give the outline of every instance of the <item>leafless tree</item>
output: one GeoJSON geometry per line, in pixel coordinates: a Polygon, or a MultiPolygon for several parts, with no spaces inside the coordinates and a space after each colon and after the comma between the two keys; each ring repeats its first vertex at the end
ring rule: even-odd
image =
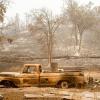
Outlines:
{"type": "Polygon", "coordinates": [[[82,6],[78,5],[78,3],[73,0],[69,0],[67,3],[67,8],[65,8],[66,12],[65,10],[65,16],[67,14],[69,18],[69,19],[71,22],[73,26],[74,30],[75,41],[76,49],[76,54],[79,55],[80,53],[81,46],[82,40],[83,35],[85,31],[90,29],[96,22],[95,14],[93,13],[92,4],[91,2],[87,5],[82,6]]]}
{"type": "Polygon", "coordinates": [[[55,33],[59,27],[61,25],[62,21],[60,17],[56,16],[53,15],[52,12],[49,11],[45,9],[40,9],[42,10],[36,10],[32,12],[33,19],[35,19],[35,21],[33,21],[33,23],[29,25],[30,32],[31,30],[34,34],[36,31],[41,33],[42,39],[41,37],[39,42],[41,43],[41,41],[43,45],[47,48],[48,58],[48,66],[51,67],[52,59],[52,54],[54,41],[55,33]]]}
{"type": "Polygon", "coordinates": [[[3,22],[4,20],[4,16],[6,12],[7,6],[7,1],[5,0],[1,0],[0,3],[0,22],[3,22]]]}
{"type": "Polygon", "coordinates": [[[0,27],[1,33],[0,40],[1,42],[4,37],[5,36],[2,36],[3,25],[4,27],[3,23],[6,11],[7,10],[8,2],[7,0],[1,0],[0,3],[0,27]]]}
{"type": "Polygon", "coordinates": [[[99,30],[100,22],[100,6],[96,6],[93,8],[93,12],[94,12],[96,16],[96,21],[97,19],[95,26],[92,27],[91,30],[92,31],[98,34],[99,36],[100,34],[99,35],[100,31],[100,28],[99,30]]]}

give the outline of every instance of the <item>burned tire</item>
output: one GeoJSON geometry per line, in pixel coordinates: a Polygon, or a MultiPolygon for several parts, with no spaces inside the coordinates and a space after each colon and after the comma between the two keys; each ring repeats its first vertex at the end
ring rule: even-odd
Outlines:
{"type": "Polygon", "coordinates": [[[60,87],[63,89],[67,89],[69,86],[67,81],[63,81],[60,83],[60,87]]]}
{"type": "Polygon", "coordinates": [[[10,81],[4,81],[2,82],[5,88],[12,88],[16,86],[10,81]]]}

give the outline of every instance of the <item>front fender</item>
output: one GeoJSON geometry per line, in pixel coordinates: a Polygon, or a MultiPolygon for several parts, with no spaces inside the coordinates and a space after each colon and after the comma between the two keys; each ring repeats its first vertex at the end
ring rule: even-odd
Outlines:
{"type": "Polygon", "coordinates": [[[0,85],[4,85],[3,82],[4,81],[8,81],[12,82],[15,86],[20,87],[21,83],[19,78],[11,77],[0,77],[0,85]]]}

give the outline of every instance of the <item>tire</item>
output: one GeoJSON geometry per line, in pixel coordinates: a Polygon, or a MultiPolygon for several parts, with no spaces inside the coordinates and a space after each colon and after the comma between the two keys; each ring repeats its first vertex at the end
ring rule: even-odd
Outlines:
{"type": "Polygon", "coordinates": [[[16,86],[11,82],[9,81],[4,81],[3,84],[5,88],[12,88],[16,86]]]}
{"type": "Polygon", "coordinates": [[[60,83],[60,87],[63,89],[67,89],[69,86],[67,81],[63,81],[60,83]]]}

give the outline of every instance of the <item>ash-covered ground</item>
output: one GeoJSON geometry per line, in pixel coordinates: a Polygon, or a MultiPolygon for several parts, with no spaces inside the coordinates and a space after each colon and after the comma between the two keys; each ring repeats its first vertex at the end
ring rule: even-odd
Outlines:
{"type": "Polygon", "coordinates": [[[100,100],[100,87],[94,89],[92,88],[79,89],[75,88],[64,89],[49,87],[25,87],[23,88],[0,88],[0,93],[4,98],[4,100],[100,100]],[[65,98],[67,99],[64,99],[65,98]]]}

